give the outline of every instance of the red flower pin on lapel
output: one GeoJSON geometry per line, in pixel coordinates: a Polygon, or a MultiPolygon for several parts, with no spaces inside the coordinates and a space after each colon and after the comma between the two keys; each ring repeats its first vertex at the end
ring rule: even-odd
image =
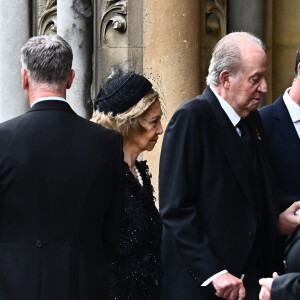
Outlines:
{"type": "Polygon", "coordinates": [[[258,130],[256,127],[255,131],[256,129],[256,132],[258,140],[262,140],[258,130]]]}

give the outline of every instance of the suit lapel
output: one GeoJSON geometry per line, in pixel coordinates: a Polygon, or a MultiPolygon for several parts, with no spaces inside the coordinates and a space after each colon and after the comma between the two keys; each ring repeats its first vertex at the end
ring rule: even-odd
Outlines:
{"type": "Polygon", "coordinates": [[[250,161],[246,152],[243,146],[240,138],[235,128],[226,114],[219,103],[219,102],[213,93],[210,88],[206,88],[203,94],[207,100],[212,110],[216,123],[216,135],[220,143],[234,174],[242,189],[246,197],[253,206],[254,208],[255,192],[254,194],[256,184],[254,174],[250,161]]]}
{"type": "Polygon", "coordinates": [[[299,153],[300,151],[300,140],[296,130],[289,114],[286,106],[283,100],[283,96],[282,96],[276,100],[273,105],[273,115],[275,126],[274,130],[277,130],[282,137],[282,139],[286,141],[291,148],[295,150],[299,153]]]}
{"type": "Polygon", "coordinates": [[[267,156],[267,152],[266,147],[264,143],[262,132],[262,127],[260,117],[258,111],[254,111],[247,117],[250,127],[250,132],[252,136],[252,139],[260,165],[261,166],[264,178],[265,191],[266,193],[265,202],[269,208],[268,217],[271,219],[275,219],[277,218],[276,214],[276,210],[273,209],[276,204],[273,200],[277,198],[276,189],[274,186],[275,179],[273,176],[273,171],[271,165],[267,156]]]}

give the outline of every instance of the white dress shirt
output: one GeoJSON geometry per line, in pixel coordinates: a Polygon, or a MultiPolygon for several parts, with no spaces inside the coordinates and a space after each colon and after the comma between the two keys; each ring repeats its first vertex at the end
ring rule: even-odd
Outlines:
{"type": "Polygon", "coordinates": [[[285,92],[283,96],[283,99],[285,104],[287,108],[292,121],[298,134],[298,135],[300,139],[300,106],[290,97],[289,92],[291,88],[288,88],[285,92]]]}
{"type": "Polygon", "coordinates": [[[236,129],[240,136],[241,136],[241,132],[237,125],[241,119],[241,118],[235,111],[232,106],[215,91],[211,85],[210,88],[217,98],[221,106],[230,120],[233,125],[236,129]]]}
{"type": "Polygon", "coordinates": [[[48,100],[56,100],[60,101],[67,102],[66,99],[65,99],[61,97],[42,97],[37,99],[32,103],[31,107],[34,107],[32,106],[36,104],[36,103],[48,100]]]}

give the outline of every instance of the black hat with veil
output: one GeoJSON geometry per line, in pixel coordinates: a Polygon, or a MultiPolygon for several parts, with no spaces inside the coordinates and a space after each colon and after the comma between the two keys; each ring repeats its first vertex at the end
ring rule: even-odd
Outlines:
{"type": "Polygon", "coordinates": [[[132,71],[125,73],[118,69],[113,71],[106,81],[102,86],[94,102],[94,106],[98,111],[106,114],[110,113],[114,116],[117,114],[124,112],[136,104],[151,90],[152,86],[151,82],[143,76],[136,73],[132,71]]]}

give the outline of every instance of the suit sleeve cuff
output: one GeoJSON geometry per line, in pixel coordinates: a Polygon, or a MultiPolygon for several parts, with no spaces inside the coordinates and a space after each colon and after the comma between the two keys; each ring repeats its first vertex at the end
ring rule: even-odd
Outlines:
{"type": "Polygon", "coordinates": [[[221,275],[226,273],[229,271],[225,270],[222,270],[224,271],[221,271],[212,276],[202,283],[201,286],[208,286],[213,280],[221,275]]]}

